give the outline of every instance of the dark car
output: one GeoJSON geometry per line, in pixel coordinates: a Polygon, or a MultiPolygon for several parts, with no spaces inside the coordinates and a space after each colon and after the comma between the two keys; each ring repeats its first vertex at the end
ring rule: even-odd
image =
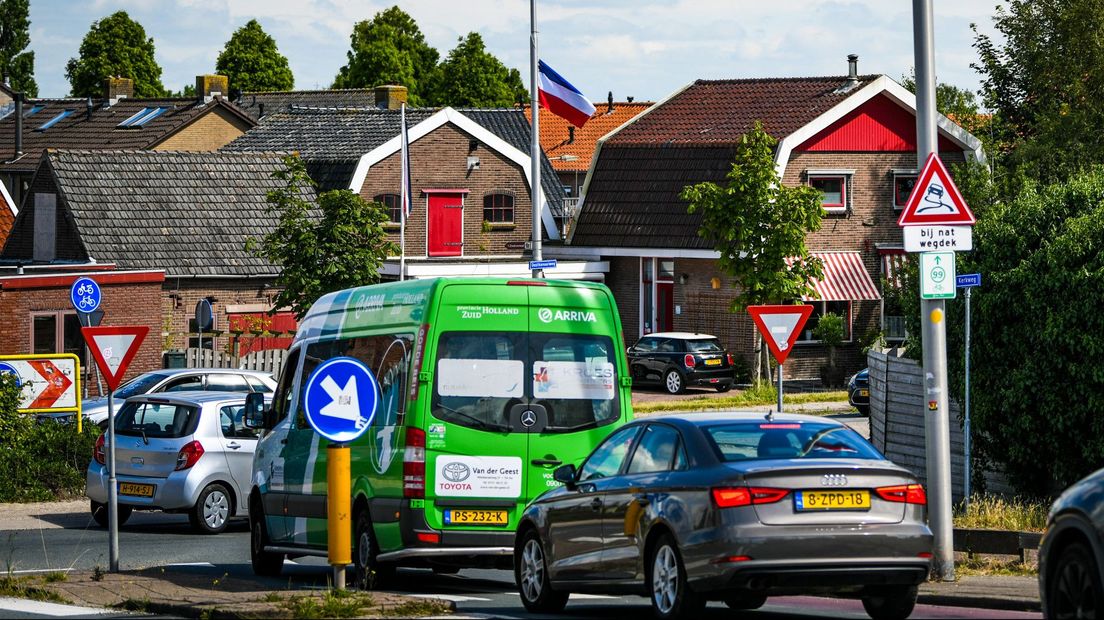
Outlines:
{"type": "Polygon", "coordinates": [[[869,368],[865,368],[849,378],[847,388],[849,404],[857,409],[859,413],[865,416],[869,416],[869,400],[870,396],[869,387],[869,368]]]}
{"type": "Polygon", "coordinates": [[[721,345],[717,338],[708,334],[676,332],[653,333],[643,337],[627,350],[627,354],[634,386],[645,384],[658,384],[671,394],[683,393],[688,386],[711,386],[721,393],[730,390],[734,381],[734,358],[721,345]]]}
{"type": "Polygon", "coordinates": [[[1100,612],[1104,607],[1104,503],[1104,469],[1101,469],[1070,487],[1054,502],[1049,513],[1047,526],[1039,551],[1039,584],[1043,613],[1047,619],[1100,617],[1100,612]]]}
{"type": "Polygon", "coordinates": [[[529,611],[554,613],[563,609],[571,592],[642,594],[649,597],[657,618],[694,617],[708,600],[721,600],[734,609],[756,609],[773,595],[830,593],[858,595],[872,618],[907,618],[915,605],[918,585],[928,577],[933,539],[925,520],[926,494],[912,473],[886,460],[865,438],[837,421],[811,416],[750,413],[697,413],[690,415],[637,420],[612,433],[580,466],[563,465],[553,475],[565,485],[539,496],[524,512],[515,539],[515,575],[522,601],[529,611]]]}

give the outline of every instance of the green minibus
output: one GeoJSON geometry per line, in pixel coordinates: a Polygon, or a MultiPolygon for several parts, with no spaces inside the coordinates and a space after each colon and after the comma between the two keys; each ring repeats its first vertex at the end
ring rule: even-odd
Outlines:
{"type": "Polygon", "coordinates": [[[399,566],[429,567],[444,573],[467,567],[511,568],[514,531],[525,504],[555,485],[553,470],[562,464],[578,464],[610,432],[631,419],[630,380],[619,317],[611,291],[601,284],[537,279],[442,278],[380,284],[324,295],[303,318],[279,377],[278,388],[268,410],[255,398],[249,407],[252,424],[263,428],[254,457],[248,502],[253,570],[259,575],[278,575],[285,557],[327,554],[326,441],[309,428],[303,410],[304,382],[320,364],[335,357],[354,357],[370,368],[379,382],[378,407],[366,434],[351,444],[352,554],[359,586],[367,588],[399,566]]]}

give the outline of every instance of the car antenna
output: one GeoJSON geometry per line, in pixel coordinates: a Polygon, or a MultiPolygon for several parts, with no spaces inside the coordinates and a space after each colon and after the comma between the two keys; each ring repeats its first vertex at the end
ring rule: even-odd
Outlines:
{"type": "Polygon", "coordinates": [[[773,409],[769,409],[766,415],[766,418],[767,422],[773,422],[774,414],[773,409]]]}

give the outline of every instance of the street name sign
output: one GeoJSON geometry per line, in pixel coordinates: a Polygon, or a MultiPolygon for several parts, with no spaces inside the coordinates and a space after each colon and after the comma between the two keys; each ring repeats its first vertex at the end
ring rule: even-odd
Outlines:
{"type": "Polygon", "coordinates": [[[791,351],[797,337],[813,310],[812,305],[760,305],[747,307],[748,311],[776,360],[779,364],[783,364],[791,351]]]}
{"type": "Polygon", "coordinates": [[[124,326],[120,327],[82,327],[82,333],[91,353],[109,388],[113,392],[119,385],[129,365],[137,353],[141,344],[150,329],[146,326],[124,326]]]}
{"type": "Polygon", "coordinates": [[[377,380],[369,368],[359,360],[351,357],[337,357],[326,361],[316,368],[308,379],[304,395],[304,406],[307,422],[319,435],[336,443],[346,443],[356,440],[368,430],[377,408],[380,390],[377,380]]]}
{"type": "Polygon", "coordinates": [[[920,254],[920,263],[921,299],[952,299],[956,297],[955,252],[926,252],[920,254]]]}
{"type": "Polygon", "coordinates": [[[557,259],[546,259],[548,260],[533,261],[529,261],[529,270],[548,269],[557,268],[557,259]]]}
{"type": "Polygon", "coordinates": [[[981,273],[975,273],[973,274],[960,274],[956,276],[956,286],[959,288],[968,288],[981,286],[981,273]]]}
{"type": "Polygon", "coordinates": [[[975,222],[975,218],[937,154],[930,154],[919,175],[908,200],[898,220],[898,225],[903,227],[914,226],[972,226],[975,222]]]}

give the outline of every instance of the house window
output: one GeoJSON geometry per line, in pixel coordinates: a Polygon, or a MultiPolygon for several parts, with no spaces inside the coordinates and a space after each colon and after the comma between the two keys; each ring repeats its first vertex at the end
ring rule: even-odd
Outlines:
{"type": "Polygon", "coordinates": [[[893,206],[895,210],[903,209],[906,205],[915,185],[917,178],[917,172],[909,170],[907,171],[893,170],[893,206]]]}
{"type": "Polygon", "coordinates": [[[809,185],[822,193],[822,207],[827,211],[845,211],[847,204],[847,175],[819,175],[809,174],[809,185]]]}
{"type": "Polygon", "coordinates": [[[40,132],[45,131],[70,115],[75,111],[72,109],[66,109],[34,130],[40,132]]]}
{"type": "Polygon", "coordinates": [[[82,368],[86,368],[85,347],[85,342],[82,335],[80,322],[75,312],[49,312],[32,314],[31,351],[36,354],[71,353],[78,356],[82,368]]]}
{"type": "Polygon", "coordinates": [[[117,128],[140,128],[150,121],[156,118],[169,109],[166,107],[145,107],[140,111],[118,124],[117,128]]]}
{"type": "Polygon", "coordinates": [[[483,203],[483,220],[490,223],[513,223],[514,219],[514,196],[503,193],[495,193],[484,196],[483,203]]]}
{"type": "Polygon", "coordinates": [[[401,206],[401,200],[399,195],[395,194],[380,194],[375,196],[373,200],[383,206],[384,210],[388,215],[391,222],[399,223],[402,219],[401,206]]]}
{"type": "Polygon", "coordinates": [[[828,313],[838,314],[843,317],[844,329],[844,341],[849,343],[852,339],[852,324],[851,301],[812,301],[804,303],[813,306],[813,310],[796,342],[801,343],[816,343],[820,341],[812,335],[818,324],[820,317],[828,313]]]}

